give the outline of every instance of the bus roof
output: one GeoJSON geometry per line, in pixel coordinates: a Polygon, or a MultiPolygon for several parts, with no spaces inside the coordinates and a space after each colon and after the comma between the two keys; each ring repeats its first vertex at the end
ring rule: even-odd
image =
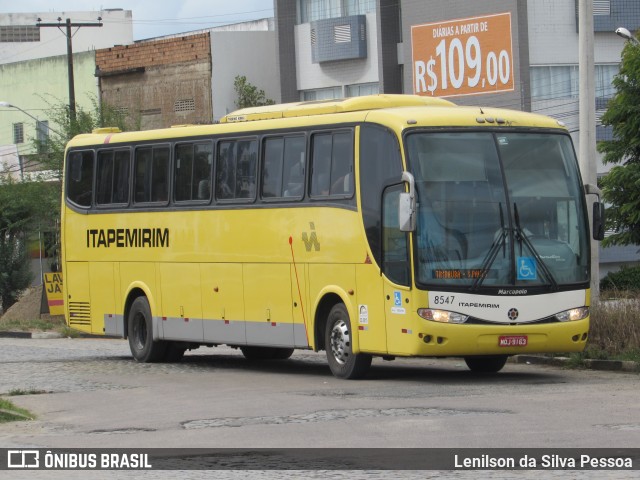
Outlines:
{"type": "Polygon", "coordinates": [[[536,128],[550,128],[566,130],[564,124],[548,116],[513,110],[475,106],[458,106],[444,99],[411,95],[380,94],[376,95],[321,101],[289,103],[247,108],[233,112],[222,118],[219,125],[181,125],[163,129],[134,132],[120,132],[116,129],[107,128],[97,129],[91,134],[79,134],[68,143],[74,147],[127,142],[169,140],[179,138],[217,134],[242,134],[262,130],[295,128],[304,124],[311,126],[332,123],[370,122],[385,125],[398,131],[411,127],[507,127],[512,126],[536,128]]]}
{"type": "Polygon", "coordinates": [[[231,123],[249,121],[296,117],[362,111],[396,107],[419,106],[456,106],[451,102],[443,99],[432,97],[424,97],[413,95],[387,94],[381,94],[341,99],[337,99],[280,104],[246,108],[232,112],[221,119],[219,123],[231,123]]]}

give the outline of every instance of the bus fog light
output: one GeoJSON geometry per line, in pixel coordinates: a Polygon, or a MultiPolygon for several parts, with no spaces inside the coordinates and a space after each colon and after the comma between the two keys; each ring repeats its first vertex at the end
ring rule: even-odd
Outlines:
{"type": "Polygon", "coordinates": [[[460,313],[447,311],[443,310],[429,309],[420,308],[422,309],[418,309],[418,314],[422,319],[443,323],[447,323],[458,324],[465,323],[469,317],[460,313]]]}
{"type": "Polygon", "coordinates": [[[562,322],[581,320],[585,318],[589,315],[589,307],[580,307],[561,312],[555,315],[558,320],[562,322]]]}

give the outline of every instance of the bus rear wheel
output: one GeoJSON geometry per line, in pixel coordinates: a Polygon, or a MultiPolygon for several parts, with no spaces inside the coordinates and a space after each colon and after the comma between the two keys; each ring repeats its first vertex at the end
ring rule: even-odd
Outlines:
{"type": "Polygon", "coordinates": [[[470,370],[477,373],[495,373],[501,370],[506,363],[508,356],[504,355],[498,356],[487,356],[465,357],[464,360],[470,370]]]}
{"type": "Polygon", "coordinates": [[[325,336],[325,345],[326,353],[330,369],[334,376],[345,379],[353,379],[362,378],[368,371],[372,360],[372,356],[367,354],[354,354],[352,350],[352,345],[351,326],[348,312],[344,304],[340,303],[333,306],[329,313],[326,325],[325,336]]]}
{"type": "Polygon", "coordinates": [[[140,296],[135,299],[131,306],[128,317],[128,337],[131,353],[135,360],[143,363],[163,361],[166,350],[166,343],[161,341],[153,341],[152,319],[150,307],[146,297],[140,296]]]}

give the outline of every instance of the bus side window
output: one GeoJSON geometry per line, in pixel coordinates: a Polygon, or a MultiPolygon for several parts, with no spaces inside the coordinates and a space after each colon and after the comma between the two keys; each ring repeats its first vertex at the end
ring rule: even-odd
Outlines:
{"type": "Polygon", "coordinates": [[[174,198],[175,201],[210,200],[210,194],[212,151],[211,145],[207,143],[205,144],[183,144],[177,145],[175,149],[174,198]]]}
{"type": "Polygon", "coordinates": [[[244,140],[240,141],[226,141],[220,142],[218,149],[218,154],[216,180],[216,198],[221,200],[234,199],[243,199],[247,200],[255,198],[256,188],[257,160],[257,141],[253,140],[244,140]]]}
{"type": "Polygon", "coordinates": [[[283,193],[285,197],[301,198],[304,193],[305,163],[306,143],[306,138],[302,136],[297,137],[287,137],[285,140],[284,165],[284,182],[285,189],[283,193]]]}
{"type": "Polygon", "coordinates": [[[134,170],[135,174],[134,183],[134,201],[137,203],[154,202],[165,202],[168,200],[169,160],[169,147],[142,147],[135,150],[135,157],[134,170]]]}
{"type": "Polygon", "coordinates": [[[347,131],[332,133],[319,133],[312,136],[312,155],[311,196],[339,196],[352,195],[354,190],[353,165],[353,145],[352,132],[347,131]]]}
{"type": "Polygon", "coordinates": [[[92,199],[93,187],[94,155],[93,151],[70,152],[67,162],[68,177],[67,178],[67,198],[72,202],[81,207],[90,207],[92,199]]]}
{"type": "Polygon", "coordinates": [[[262,198],[281,198],[286,197],[290,200],[302,198],[304,182],[306,140],[302,135],[293,137],[273,137],[265,140],[264,150],[264,159],[262,175],[262,198]]]}
{"type": "Polygon", "coordinates": [[[100,205],[119,204],[124,204],[128,203],[129,193],[129,176],[130,154],[129,149],[125,150],[99,150],[97,160],[96,187],[96,204],[100,205]]]}

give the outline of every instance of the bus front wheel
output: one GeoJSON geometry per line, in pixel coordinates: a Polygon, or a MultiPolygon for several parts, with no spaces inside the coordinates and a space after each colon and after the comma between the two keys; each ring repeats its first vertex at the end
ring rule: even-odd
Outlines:
{"type": "Polygon", "coordinates": [[[151,311],[148,301],[143,295],[135,299],[131,306],[128,317],[128,337],[131,353],[136,361],[144,363],[161,361],[164,357],[167,343],[153,340],[151,311]]]}
{"type": "Polygon", "coordinates": [[[328,316],[325,333],[325,348],[330,369],[334,376],[345,379],[354,379],[363,377],[367,372],[371,364],[372,356],[367,354],[354,354],[352,350],[352,337],[351,326],[348,312],[344,304],[340,303],[332,307],[328,316]]]}
{"type": "Polygon", "coordinates": [[[483,373],[495,373],[501,370],[506,363],[508,356],[504,355],[497,356],[487,356],[465,357],[464,359],[468,367],[472,372],[483,373]]]}

